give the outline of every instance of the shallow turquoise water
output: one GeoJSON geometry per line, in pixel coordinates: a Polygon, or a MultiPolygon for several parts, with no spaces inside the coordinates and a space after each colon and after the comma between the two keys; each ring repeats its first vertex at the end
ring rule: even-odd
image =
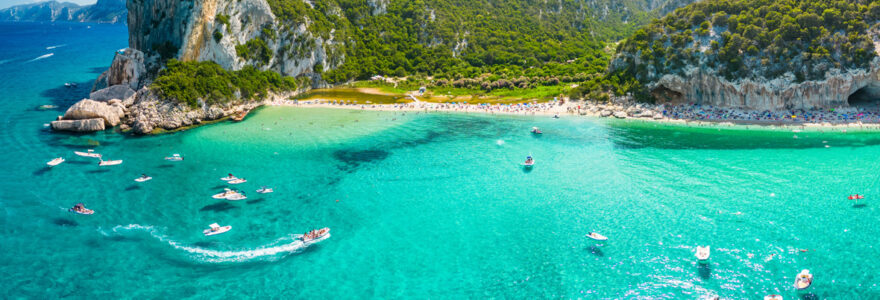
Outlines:
{"type": "Polygon", "coordinates": [[[54,134],[42,127],[61,111],[36,111],[35,106],[48,103],[68,104],[84,96],[95,69],[108,65],[114,49],[125,47],[125,27],[73,25],[61,29],[39,25],[42,35],[62,46],[49,58],[27,61],[45,54],[47,45],[21,44],[14,49],[0,48],[0,58],[21,57],[2,64],[0,137],[6,146],[0,174],[0,200],[2,204],[0,244],[0,294],[10,298],[185,298],[269,297],[274,298],[692,298],[714,292],[726,298],[758,298],[773,292],[794,300],[793,278],[803,267],[817,276],[810,293],[824,299],[880,298],[877,239],[879,134],[845,134],[765,132],[683,128],[587,119],[375,112],[325,109],[264,108],[241,123],[224,123],[156,137],[129,137],[110,132],[79,136],[54,134]],[[250,181],[240,186],[251,198],[235,202],[210,199],[224,187],[219,179],[229,171],[250,181]],[[309,229],[331,227],[331,239],[303,248],[293,238],[309,229]],[[92,161],[74,156],[71,151],[93,148],[123,165],[100,168],[92,161]],[[698,267],[693,254],[696,245],[712,245],[710,266],[698,267]],[[213,222],[234,227],[229,233],[204,238],[200,232],[213,222]],[[97,211],[93,216],[72,215],[65,210],[78,201],[97,211]],[[599,248],[582,236],[595,229],[612,240],[599,248]],[[70,160],[51,170],[44,168],[46,160],[62,155],[70,160]],[[519,164],[529,153],[536,158],[537,166],[528,173],[519,164]],[[858,207],[844,198],[854,192],[868,196],[858,207]],[[263,196],[253,193],[261,185],[271,185],[277,192],[263,196]],[[161,159],[175,152],[187,158],[176,164],[161,159]],[[144,172],[156,179],[139,185],[132,180],[144,172]],[[64,81],[84,82],[77,90],[60,87],[64,81]],[[527,132],[533,126],[540,126],[545,134],[536,138],[527,132]]]}

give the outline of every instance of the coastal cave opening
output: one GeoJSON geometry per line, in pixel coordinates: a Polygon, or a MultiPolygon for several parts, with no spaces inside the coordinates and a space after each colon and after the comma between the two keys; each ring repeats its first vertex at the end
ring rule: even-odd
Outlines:
{"type": "Polygon", "coordinates": [[[682,101],[683,95],[680,93],[671,89],[670,89],[663,85],[659,85],[650,91],[651,94],[657,103],[681,103],[682,101]]]}
{"type": "Polygon", "coordinates": [[[866,86],[858,90],[852,94],[847,98],[847,102],[851,107],[866,108],[880,108],[880,93],[877,91],[870,88],[870,86],[866,86]]]}

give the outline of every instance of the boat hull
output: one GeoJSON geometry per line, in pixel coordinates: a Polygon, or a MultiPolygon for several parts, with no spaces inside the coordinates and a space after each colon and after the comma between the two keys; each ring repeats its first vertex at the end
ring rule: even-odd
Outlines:
{"type": "Polygon", "coordinates": [[[220,227],[220,229],[216,231],[211,231],[211,229],[205,229],[203,232],[205,236],[210,236],[224,233],[229,231],[230,229],[231,231],[231,226],[222,226],[224,227],[220,227]]]}

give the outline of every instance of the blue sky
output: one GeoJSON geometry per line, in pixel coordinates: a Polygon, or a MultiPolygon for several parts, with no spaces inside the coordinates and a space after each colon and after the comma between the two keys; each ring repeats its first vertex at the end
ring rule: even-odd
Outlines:
{"type": "MultiPolygon", "coordinates": [[[[12,6],[22,4],[41,2],[44,1],[32,0],[0,0],[0,9],[6,8],[12,6]]],[[[71,2],[76,3],[81,5],[86,4],[94,4],[97,0],[57,0],[60,2],[71,2]]]]}

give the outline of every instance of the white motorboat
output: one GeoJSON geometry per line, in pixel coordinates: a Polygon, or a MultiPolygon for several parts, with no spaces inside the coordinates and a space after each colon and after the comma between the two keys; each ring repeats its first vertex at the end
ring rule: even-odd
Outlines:
{"type": "Polygon", "coordinates": [[[238,192],[234,190],[227,188],[226,188],[224,192],[213,195],[212,198],[217,199],[226,199],[230,196],[237,194],[238,194],[238,192]]]}
{"type": "Polygon", "coordinates": [[[139,182],[144,182],[148,181],[152,179],[152,177],[143,175],[145,176],[143,176],[140,177],[135,179],[134,181],[139,182]]]}
{"type": "Polygon", "coordinates": [[[101,154],[97,153],[95,153],[93,149],[90,149],[86,152],[74,151],[75,154],[82,157],[99,158],[103,157],[102,156],[101,154]]]}
{"type": "Polygon", "coordinates": [[[90,215],[94,213],[94,210],[89,209],[85,208],[83,204],[82,203],[78,203],[73,207],[68,210],[77,214],[90,215]]]}
{"type": "Polygon", "coordinates": [[[255,192],[262,194],[263,194],[275,192],[274,191],[272,188],[269,188],[264,186],[262,187],[255,192]]]}
{"type": "Polygon", "coordinates": [[[330,229],[326,227],[321,229],[313,230],[305,234],[300,238],[305,244],[309,244],[319,242],[329,237],[329,233],[330,229]]]}
{"type": "Polygon", "coordinates": [[[597,241],[607,241],[608,239],[608,238],[596,232],[590,232],[585,236],[587,237],[597,241]]]}
{"type": "Polygon", "coordinates": [[[762,299],[767,300],[783,300],[783,298],[781,295],[775,294],[770,294],[772,295],[767,295],[762,299]]]}
{"type": "Polygon", "coordinates": [[[123,163],[123,160],[110,160],[104,161],[106,160],[102,160],[99,162],[99,166],[109,166],[118,165],[123,163]]]}
{"type": "Polygon", "coordinates": [[[803,269],[797,276],[795,282],[795,287],[799,290],[803,290],[809,288],[811,285],[813,280],[813,276],[807,269],[803,269]]]}
{"type": "Polygon", "coordinates": [[[529,155],[524,163],[524,166],[528,168],[532,167],[535,163],[535,160],[530,156],[529,155]]]}
{"type": "Polygon", "coordinates": [[[247,199],[246,195],[245,195],[242,193],[236,193],[226,197],[226,200],[235,201],[243,200],[247,199]]]}
{"type": "Polygon", "coordinates": [[[47,164],[49,167],[53,167],[58,165],[64,162],[66,160],[62,157],[57,157],[59,158],[52,159],[51,161],[47,162],[47,164]]]}
{"type": "Polygon", "coordinates": [[[710,256],[710,246],[704,246],[706,247],[698,246],[697,246],[695,255],[700,263],[706,263],[708,260],[710,256]]]}
{"type": "Polygon", "coordinates": [[[220,180],[225,181],[231,181],[237,179],[239,179],[231,174],[230,174],[226,177],[220,178],[220,180]]]}
{"type": "Polygon", "coordinates": [[[542,131],[537,127],[532,127],[531,133],[536,134],[542,134],[542,131]]]}
{"type": "Polygon", "coordinates": [[[68,82],[64,84],[66,88],[67,87],[77,87],[77,83],[69,82],[68,82]]]}
{"type": "Polygon", "coordinates": [[[231,230],[231,226],[219,226],[219,224],[215,223],[209,225],[210,228],[203,231],[204,235],[207,236],[215,235],[227,232],[227,231],[231,230]]]}
{"type": "Polygon", "coordinates": [[[238,178],[228,181],[229,184],[234,184],[232,185],[239,184],[247,182],[247,180],[243,178],[238,178]]]}
{"type": "Polygon", "coordinates": [[[173,154],[173,155],[169,157],[165,157],[165,160],[170,161],[183,161],[184,159],[183,157],[178,154],[173,154]]]}

